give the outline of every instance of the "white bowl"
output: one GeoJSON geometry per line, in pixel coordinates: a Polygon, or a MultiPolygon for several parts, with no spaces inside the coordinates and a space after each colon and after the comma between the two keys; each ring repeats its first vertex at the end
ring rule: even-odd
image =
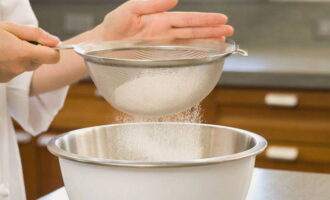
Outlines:
{"type": "Polygon", "coordinates": [[[72,131],[52,139],[48,146],[49,150],[59,158],[66,190],[71,200],[89,200],[93,199],[100,200],[183,200],[245,200],[248,191],[255,162],[256,155],[263,151],[267,144],[266,140],[260,136],[244,130],[221,126],[187,123],[131,123],[93,127],[72,131]]]}

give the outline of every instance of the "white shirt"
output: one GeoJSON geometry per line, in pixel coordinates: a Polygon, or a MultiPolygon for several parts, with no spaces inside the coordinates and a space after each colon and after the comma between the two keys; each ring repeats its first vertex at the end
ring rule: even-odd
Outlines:
{"type": "MultiPolygon", "coordinates": [[[[59,90],[33,97],[29,97],[29,89],[33,72],[25,72],[7,83],[0,83],[0,200],[26,200],[22,171],[18,146],[14,129],[11,118],[13,118],[28,132],[34,135],[46,130],[54,117],[63,105],[68,88],[66,87],[59,90]]],[[[32,10],[28,0],[0,0],[0,21],[8,21],[26,25],[37,26],[38,22],[32,10]]]]}

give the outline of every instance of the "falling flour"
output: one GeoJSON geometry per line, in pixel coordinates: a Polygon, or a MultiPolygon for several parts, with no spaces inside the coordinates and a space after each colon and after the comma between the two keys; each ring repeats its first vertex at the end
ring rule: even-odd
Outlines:
{"type": "MultiPolygon", "coordinates": [[[[212,90],[214,85],[218,81],[217,77],[213,79],[207,75],[219,72],[210,67],[204,66],[197,66],[192,69],[191,67],[181,67],[174,70],[161,68],[157,70],[144,71],[144,73],[132,74],[132,77],[126,77],[126,81],[120,84],[114,91],[112,104],[123,112],[128,113],[135,114],[134,116],[123,114],[117,118],[117,122],[123,123],[134,122],[201,122],[201,107],[195,104],[202,100],[197,98],[205,97],[212,90]],[[149,117],[162,115],[166,117],[149,117]],[[178,113],[184,109],[188,110],[178,113]],[[168,113],[177,113],[170,115],[168,113]]],[[[186,160],[202,158],[204,153],[203,142],[205,139],[199,126],[175,126],[175,130],[169,126],[154,125],[151,129],[142,126],[132,128],[122,129],[123,134],[118,134],[115,139],[117,145],[111,150],[117,159],[126,160],[159,161],[178,160],[186,160]]]]}
{"type": "Polygon", "coordinates": [[[131,115],[124,113],[120,113],[116,116],[115,121],[118,123],[125,123],[146,122],[184,122],[201,123],[203,122],[202,115],[202,109],[200,104],[198,104],[185,111],[181,112],[171,115],[160,117],[147,117],[141,116],[131,115]]]}
{"type": "MultiPolygon", "coordinates": [[[[197,159],[203,157],[204,150],[202,143],[204,139],[199,126],[194,126],[156,126],[156,125],[151,128],[142,127],[126,128],[122,130],[120,134],[116,136],[116,146],[112,150],[112,154],[115,155],[115,159],[128,160],[157,161],[182,160],[197,159]]],[[[124,113],[117,117],[116,121],[120,123],[143,122],[201,122],[201,108],[199,104],[186,111],[174,115],[163,117],[156,117],[150,118],[138,116],[131,116],[124,113]]]]}

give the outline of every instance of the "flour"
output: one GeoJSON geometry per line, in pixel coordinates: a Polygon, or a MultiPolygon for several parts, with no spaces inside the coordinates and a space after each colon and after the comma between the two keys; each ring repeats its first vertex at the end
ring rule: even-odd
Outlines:
{"type": "Polygon", "coordinates": [[[144,125],[120,127],[116,130],[118,134],[112,136],[111,140],[115,141],[115,145],[110,145],[111,158],[121,160],[157,161],[170,161],[185,160],[198,159],[203,157],[203,148],[202,144],[203,136],[201,133],[201,127],[197,126],[179,125],[154,124],[145,126],[144,125]]]}
{"type": "MultiPolygon", "coordinates": [[[[209,75],[213,73],[220,73],[219,70],[212,67],[202,65],[193,67],[180,67],[173,69],[160,68],[156,70],[152,69],[148,70],[144,69],[142,73],[133,75],[115,89],[112,101],[113,106],[126,113],[135,114],[133,115],[123,114],[117,118],[117,122],[125,123],[132,122],[201,122],[201,109],[198,103],[211,91],[218,80],[217,77],[212,79],[209,75]],[[184,112],[177,112],[185,110],[184,112]]],[[[145,126],[140,126],[123,128],[120,133],[114,138],[116,142],[116,147],[111,150],[116,159],[125,160],[156,161],[166,161],[198,159],[202,158],[205,150],[202,143],[206,139],[200,126],[186,125],[169,126],[159,125],[145,126]]]]}
{"type": "Polygon", "coordinates": [[[187,122],[202,123],[203,121],[202,113],[202,109],[200,104],[198,104],[185,111],[181,112],[175,114],[162,117],[149,117],[141,116],[131,115],[124,113],[119,113],[116,117],[115,119],[116,123],[125,123],[146,122],[187,122]]]}
{"type": "Polygon", "coordinates": [[[126,113],[142,116],[163,116],[183,111],[199,103],[206,97],[213,88],[218,80],[220,71],[213,67],[200,65],[202,66],[169,68],[149,69],[143,69],[141,73],[133,75],[116,87],[111,98],[111,103],[113,106],[126,113]],[[214,78],[210,78],[209,74],[219,73],[219,75],[214,78]]]}
{"type": "MultiPolygon", "coordinates": [[[[151,126],[139,126],[126,128],[122,128],[116,138],[112,138],[116,141],[116,148],[111,149],[115,159],[125,160],[160,161],[166,161],[198,159],[203,157],[204,149],[202,144],[205,139],[200,127],[196,126],[180,125],[171,126],[163,125],[155,125],[151,126]]],[[[196,105],[186,111],[165,117],[151,117],[131,116],[123,113],[117,117],[117,123],[145,122],[202,122],[201,111],[200,105],[196,105]]]]}

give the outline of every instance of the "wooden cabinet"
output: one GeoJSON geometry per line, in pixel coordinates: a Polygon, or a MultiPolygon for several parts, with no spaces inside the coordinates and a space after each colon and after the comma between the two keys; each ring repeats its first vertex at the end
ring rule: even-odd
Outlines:
{"type": "Polygon", "coordinates": [[[222,88],[216,88],[209,100],[214,109],[206,111],[212,113],[213,118],[211,123],[235,127],[245,129],[254,132],[263,136],[268,140],[269,145],[265,152],[258,157],[257,162],[257,167],[318,172],[323,172],[330,173],[330,92],[326,91],[290,90],[265,89],[245,88],[233,88],[226,87],[222,88]]]}
{"type": "Polygon", "coordinates": [[[49,152],[47,148],[47,144],[51,138],[59,134],[58,132],[48,132],[41,134],[36,140],[36,154],[38,158],[36,164],[37,173],[38,177],[37,176],[38,193],[38,197],[45,195],[55,190],[64,185],[63,182],[60,170],[59,161],[58,163],[58,158],[54,156],[49,152]]]}
{"type": "MultiPolygon", "coordinates": [[[[265,152],[257,157],[256,167],[330,173],[330,92],[326,91],[282,90],[246,88],[233,88],[225,87],[215,89],[202,103],[206,123],[225,125],[245,129],[264,136],[268,140],[269,145],[265,152]]],[[[33,200],[63,185],[58,159],[47,151],[46,144],[51,136],[80,128],[105,124],[116,122],[116,117],[122,115],[110,106],[103,98],[98,97],[97,92],[93,84],[89,83],[79,83],[71,87],[63,109],[57,115],[48,131],[35,138],[20,137],[20,147],[27,192],[29,200],[33,200]]]]}
{"type": "Polygon", "coordinates": [[[22,166],[23,170],[24,180],[26,187],[27,199],[29,200],[33,200],[37,198],[38,196],[38,190],[37,179],[38,177],[36,169],[36,165],[37,159],[36,150],[35,139],[30,135],[29,134],[22,131],[18,131],[20,132],[17,132],[17,137],[21,158],[22,166]]]}
{"type": "Polygon", "coordinates": [[[63,108],[57,115],[48,131],[39,135],[38,137],[33,137],[26,133],[20,131],[17,133],[22,163],[27,196],[27,200],[34,200],[64,185],[63,182],[57,157],[53,156],[47,149],[46,145],[51,138],[57,135],[68,131],[85,127],[106,124],[114,122],[119,112],[114,110],[104,99],[99,97],[94,85],[90,83],[81,83],[72,86],[69,91],[68,95],[63,108]]]}
{"type": "Polygon", "coordinates": [[[119,112],[112,108],[110,104],[106,102],[103,98],[99,96],[97,91],[95,87],[92,83],[82,83],[75,85],[71,86],[63,109],[57,115],[51,125],[50,130],[54,130],[62,132],[87,127],[113,123],[119,114],[119,112]]]}

